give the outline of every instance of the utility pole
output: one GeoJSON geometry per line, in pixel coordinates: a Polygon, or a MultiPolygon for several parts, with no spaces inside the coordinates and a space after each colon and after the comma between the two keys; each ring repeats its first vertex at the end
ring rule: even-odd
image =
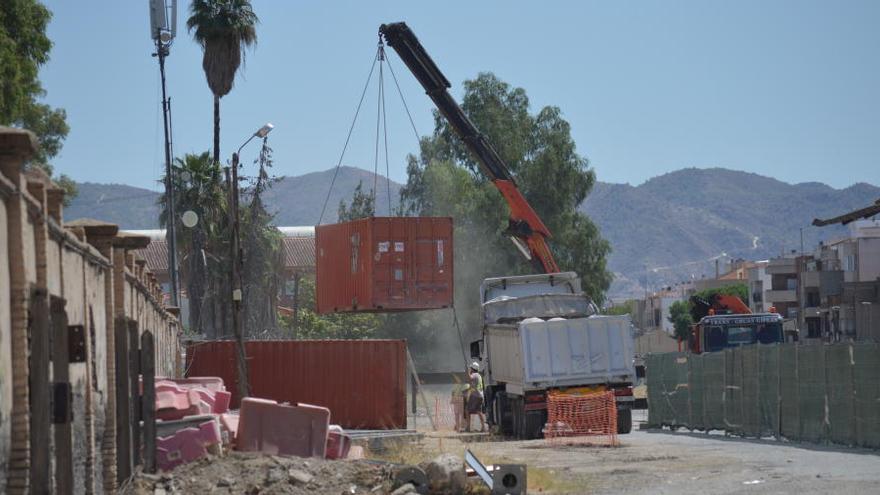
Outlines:
{"type": "Polygon", "coordinates": [[[170,54],[169,50],[176,34],[176,21],[177,5],[176,0],[149,0],[151,34],[156,46],[156,52],[151,55],[157,57],[159,62],[161,81],[163,118],[165,165],[165,185],[166,205],[168,212],[167,232],[168,248],[168,264],[171,302],[173,306],[179,307],[179,285],[176,246],[176,220],[171,159],[171,137],[170,104],[166,91],[165,58],[170,54]]]}
{"type": "Polygon", "coordinates": [[[240,151],[255,137],[265,138],[274,127],[271,123],[267,123],[246,140],[232,156],[232,167],[225,167],[225,174],[228,187],[229,223],[231,230],[230,256],[231,268],[230,272],[232,323],[236,346],[236,358],[239,381],[239,394],[241,398],[249,396],[249,380],[245,344],[245,337],[242,325],[242,312],[243,296],[241,272],[242,268],[242,256],[240,244],[239,195],[238,172],[240,151]]]}
{"type": "Polygon", "coordinates": [[[179,307],[178,290],[179,292],[176,246],[176,231],[175,227],[176,219],[171,161],[169,107],[169,103],[166,93],[165,58],[169,53],[168,47],[157,34],[156,41],[157,53],[154,55],[158,56],[161,77],[165,159],[165,189],[168,212],[167,230],[169,271],[171,288],[171,304],[179,307]]]}
{"type": "Polygon", "coordinates": [[[231,265],[231,305],[233,333],[236,343],[236,358],[238,377],[238,390],[241,398],[249,397],[249,379],[245,348],[245,340],[243,331],[241,314],[243,297],[241,285],[241,259],[239,221],[239,194],[237,169],[239,164],[239,156],[237,152],[233,156],[231,171],[227,166],[225,172],[228,187],[229,222],[231,229],[230,257],[231,265]]]}

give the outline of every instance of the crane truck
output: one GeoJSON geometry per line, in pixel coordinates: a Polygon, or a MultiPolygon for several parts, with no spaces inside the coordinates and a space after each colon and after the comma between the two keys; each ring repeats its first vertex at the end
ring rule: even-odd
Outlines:
{"type": "Polygon", "coordinates": [[[490,424],[497,426],[503,434],[526,439],[540,437],[547,419],[548,395],[552,393],[574,394],[613,389],[616,400],[619,433],[628,433],[631,428],[632,384],[636,378],[633,363],[634,345],[629,318],[625,316],[597,316],[597,308],[581,289],[579,276],[572,272],[561,272],[548,245],[551,233],[518,188],[514,177],[486,136],[479,131],[448,91],[451,86],[409,27],[401,22],[381,25],[379,32],[381,38],[395,50],[464,144],[477,160],[481,170],[505,199],[510,211],[507,234],[522,254],[532,263],[539,273],[534,275],[497,277],[484,280],[481,287],[482,338],[471,344],[471,357],[483,360],[485,372],[485,402],[490,424]]]}
{"type": "Polygon", "coordinates": [[[738,296],[726,294],[714,294],[708,299],[692,296],[691,302],[700,318],[691,328],[688,345],[690,351],[696,353],[720,351],[726,348],[758,343],[767,344],[784,342],[786,337],[783,331],[783,319],[772,306],[768,313],[754,313],[738,296]]]}

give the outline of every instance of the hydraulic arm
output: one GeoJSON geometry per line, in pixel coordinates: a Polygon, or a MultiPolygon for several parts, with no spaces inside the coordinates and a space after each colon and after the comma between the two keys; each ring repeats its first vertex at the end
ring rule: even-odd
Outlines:
{"type": "Polygon", "coordinates": [[[508,232],[520,251],[544,273],[560,272],[546,241],[551,235],[547,228],[520,192],[511,173],[487,138],[476,128],[447,90],[451,85],[424,49],[414,34],[405,23],[382,24],[379,31],[385,40],[398,54],[423,87],[438,109],[476,158],[484,174],[493,182],[507,202],[510,212],[508,232]]]}

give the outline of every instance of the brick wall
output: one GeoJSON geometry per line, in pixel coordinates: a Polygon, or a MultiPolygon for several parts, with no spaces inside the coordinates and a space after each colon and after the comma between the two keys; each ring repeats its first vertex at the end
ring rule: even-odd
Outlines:
{"type": "Polygon", "coordinates": [[[120,234],[116,225],[87,220],[64,223],[62,207],[63,194],[43,173],[23,171],[22,167],[35,149],[36,141],[31,132],[0,127],[0,493],[53,492],[91,493],[114,490],[117,484],[116,425],[116,382],[114,328],[116,316],[136,321],[140,332],[151,330],[156,340],[156,374],[179,377],[179,325],[172,308],[166,308],[154,277],[132,253],[148,244],[149,238],[120,234]],[[53,420],[50,412],[55,383],[69,384],[72,420],[53,420]],[[81,342],[80,359],[67,360],[77,354],[60,344],[65,339],[81,342]],[[61,311],[49,312],[50,304],[61,311]]]}

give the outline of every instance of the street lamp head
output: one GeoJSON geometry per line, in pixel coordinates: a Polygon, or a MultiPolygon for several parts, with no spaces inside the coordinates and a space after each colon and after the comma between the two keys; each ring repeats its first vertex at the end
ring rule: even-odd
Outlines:
{"type": "Polygon", "coordinates": [[[265,137],[273,130],[274,126],[270,123],[267,123],[259,129],[259,130],[253,135],[260,138],[264,138],[265,137]]]}

